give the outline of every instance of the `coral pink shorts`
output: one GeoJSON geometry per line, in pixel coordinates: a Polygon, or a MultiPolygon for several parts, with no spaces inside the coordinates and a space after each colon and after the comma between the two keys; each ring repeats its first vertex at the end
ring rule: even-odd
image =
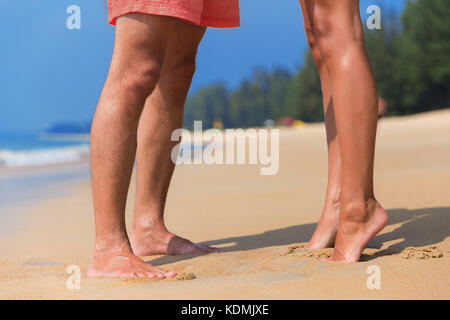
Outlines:
{"type": "Polygon", "coordinates": [[[138,13],[151,14],[175,17],[197,25],[208,27],[216,27],[220,28],[237,27],[240,25],[239,10],[239,0],[108,0],[109,18],[110,24],[116,25],[116,19],[121,16],[130,13],[138,13]]]}

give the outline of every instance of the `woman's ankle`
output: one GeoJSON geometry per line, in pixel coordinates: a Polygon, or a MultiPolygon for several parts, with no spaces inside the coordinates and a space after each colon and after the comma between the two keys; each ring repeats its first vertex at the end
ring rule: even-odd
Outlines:
{"type": "Polygon", "coordinates": [[[342,202],[341,205],[341,221],[346,222],[351,222],[362,223],[366,221],[370,213],[376,208],[377,202],[373,196],[368,198],[352,199],[353,200],[342,202]]]}

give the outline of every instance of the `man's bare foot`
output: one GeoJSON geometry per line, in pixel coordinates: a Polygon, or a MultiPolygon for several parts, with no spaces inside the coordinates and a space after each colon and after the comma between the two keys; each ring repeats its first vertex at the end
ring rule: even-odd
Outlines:
{"type": "Polygon", "coordinates": [[[329,260],[334,261],[351,262],[355,262],[359,261],[361,254],[367,243],[381,231],[386,225],[388,221],[388,217],[387,213],[375,199],[368,200],[366,204],[361,204],[351,205],[341,212],[342,216],[340,220],[339,227],[337,234],[335,246],[333,254],[329,260]]]}
{"type": "Polygon", "coordinates": [[[151,265],[147,263],[133,254],[128,244],[122,247],[124,248],[116,249],[104,249],[96,248],[93,260],[89,267],[87,275],[89,277],[140,277],[153,279],[154,278],[163,279],[176,277],[177,273],[174,271],[166,271],[160,268],[151,265]]]}
{"type": "Polygon", "coordinates": [[[312,249],[322,249],[332,247],[334,246],[339,220],[339,202],[334,202],[332,203],[327,203],[325,206],[317,227],[311,239],[305,248],[312,249]]]}
{"type": "Polygon", "coordinates": [[[155,227],[149,228],[135,227],[131,239],[132,248],[135,255],[139,257],[154,255],[189,255],[196,254],[215,253],[222,252],[222,249],[211,247],[206,245],[196,244],[188,240],[171,233],[164,227],[155,227]]]}

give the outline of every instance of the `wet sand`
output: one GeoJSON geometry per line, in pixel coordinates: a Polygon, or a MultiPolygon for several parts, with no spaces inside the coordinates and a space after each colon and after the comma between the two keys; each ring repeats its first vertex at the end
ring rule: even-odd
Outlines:
{"type": "MultiPolygon", "coordinates": [[[[362,262],[349,264],[325,262],[320,258],[329,256],[331,249],[310,251],[303,249],[313,232],[321,212],[326,184],[327,162],[324,128],[322,124],[309,125],[301,129],[282,129],[280,139],[280,170],[276,176],[259,176],[259,166],[242,165],[228,166],[178,166],[169,193],[166,214],[168,227],[174,232],[198,242],[222,247],[226,252],[204,256],[157,256],[144,258],[149,262],[167,269],[179,271],[180,276],[174,280],[114,279],[93,279],[84,277],[93,251],[94,229],[90,185],[87,179],[59,183],[58,188],[64,188],[64,193],[10,209],[6,214],[17,221],[0,239],[0,299],[40,299],[304,299],[450,299],[450,109],[401,118],[387,118],[380,121],[376,159],[375,191],[378,199],[388,211],[390,218],[388,226],[372,241],[364,252],[362,262]],[[66,283],[68,276],[66,270],[69,265],[79,265],[82,273],[80,290],[68,290],[66,283]],[[379,266],[381,273],[381,290],[367,288],[367,268],[372,265],[379,266]]],[[[132,217],[134,187],[132,183],[127,213],[128,224],[132,217]]]]}

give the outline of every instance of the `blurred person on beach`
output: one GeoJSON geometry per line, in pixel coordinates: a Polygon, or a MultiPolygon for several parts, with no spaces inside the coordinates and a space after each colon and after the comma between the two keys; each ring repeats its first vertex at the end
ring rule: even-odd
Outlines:
{"type": "Polygon", "coordinates": [[[378,100],[378,116],[381,117],[385,116],[386,115],[388,111],[387,102],[380,96],[378,100]]]}
{"type": "Polygon", "coordinates": [[[91,136],[91,163],[96,233],[94,257],[89,267],[88,276],[142,277],[162,279],[176,277],[176,272],[163,270],[147,263],[139,257],[153,255],[200,254],[221,251],[216,248],[195,244],[168,231],[165,225],[163,216],[167,193],[175,165],[171,160],[171,151],[177,142],[171,142],[171,135],[174,130],[182,127],[184,105],[195,70],[197,49],[208,27],[228,28],[239,26],[239,0],[176,0],[170,1],[108,0],[110,24],[116,25],[115,47],[109,72],[94,118],[91,136]],[[137,187],[132,234],[128,237],[125,225],[125,209],[128,190],[135,161],[137,159],[137,187]]]}
{"type": "Polygon", "coordinates": [[[359,261],[362,251],[370,240],[384,228],[388,221],[388,215],[375,198],[373,184],[374,157],[378,113],[385,113],[385,105],[378,94],[373,73],[365,46],[359,6],[359,0],[299,0],[302,10],[307,38],[317,67],[319,71],[322,89],[328,149],[328,183],[323,212],[317,227],[307,247],[311,249],[335,247],[330,260],[335,261],[355,262],[359,261]]]}

